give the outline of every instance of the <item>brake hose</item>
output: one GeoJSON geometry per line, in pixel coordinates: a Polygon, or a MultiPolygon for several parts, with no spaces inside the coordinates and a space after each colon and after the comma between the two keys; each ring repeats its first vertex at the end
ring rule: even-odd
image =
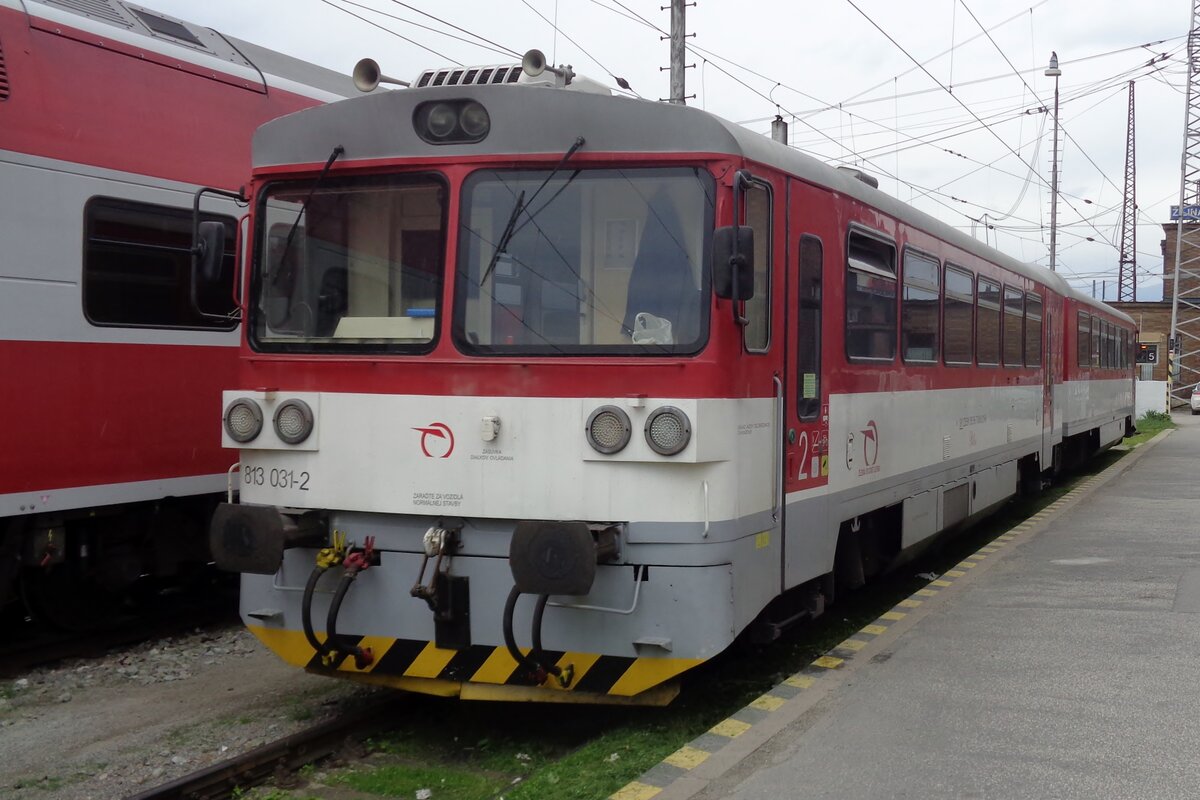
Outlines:
{"type": "Polygon", "coordinates": [[[327,637],[327,641],[323,643],[318,640],[314,631],[311,618],[311,605],[316,585],[328,567],[318,565],[311,573],[305,585],[302,601],[302,623],[305,636],[308,642],[320,656],[325,657],[329,652],[329,642],[332,641],[332,636],[327,637]]]}
{"type": "Polygon", "coordinates": [[[343,575],[332,599],[327,616],[327,643],[332,645],[325,657],[328,661],[327,666],[336,666],[335,660],[339,663],[345,655],[353,655],[356,667],[361,670],[373,662],[373,655],[370,648],[363,648],[344,640],[336,632],[336,622],[342,602],[360,570],[350,567],[343,575]]]}
{"type": "MultiPolygon", "coordinates": [[[[510,592],[505,605],[503,617],[503,634],[506,647],[510,655],[520,667],[524,668],[539,685],[544,683],[548,674],[554,675],[563,683],[563,670],[556,665],[543,666],[536,658],[544,653],[541,646],[541,621],[549,595],[539,595],[534,611],[532,637],[533,645],[529,655],[523,654],[516,644],[513,629],[513,619],[516,603],[522,593],[515,585],[510,592]]],[[[570,682],[569,674],[564,685],[570,682]]]]}

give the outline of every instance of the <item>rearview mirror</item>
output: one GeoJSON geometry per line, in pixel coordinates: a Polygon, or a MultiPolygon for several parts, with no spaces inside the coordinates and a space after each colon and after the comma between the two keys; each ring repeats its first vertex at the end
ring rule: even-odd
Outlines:
{"type": "Polygon", "coordinates": [[[739,300],[750,300],[754,293],[753,267],[754,259],[754,230],[748,226],[727,226],[718,228],[714,231],[712,249],[712,276],[714,293],[721,298],[739,300]]]}
{"type": "Polygon", "coordinates": [[[224,223],[213,221],[205,221],[199,223],[197,239],[194,249],[193,280],[197,285],[214,283],[219,280],[224,257],[226,229],[224,223]]]}

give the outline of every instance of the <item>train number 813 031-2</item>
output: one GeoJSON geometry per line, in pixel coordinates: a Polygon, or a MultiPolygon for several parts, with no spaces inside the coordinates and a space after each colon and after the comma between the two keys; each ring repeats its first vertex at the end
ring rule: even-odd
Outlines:
{"type": "Polygon", "coordinates": [[[274,488],[293,489],[306,492],[309,488],[310,474],[306,471],[298,472],[294,470],[274,468],[268,470],[261,466],[242,465],[243,482],[247,485],[258,486],[268,485],[274,488]]]}

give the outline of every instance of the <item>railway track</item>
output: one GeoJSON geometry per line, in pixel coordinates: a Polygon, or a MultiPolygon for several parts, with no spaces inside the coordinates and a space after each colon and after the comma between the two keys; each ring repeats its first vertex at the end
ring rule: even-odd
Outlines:
{"type": "Polygon", "coordinates": [[[132,796],[127,800],[217,800],[230,797],[237,790],[253,787],[277,776],[290,774],[304,766],[338,754],[349,744],[385,730],[394,725],[398,716],[403,713],[407,698],[399,696],[363,709],[346,712],[332,719],[179,778],[163,785],[132,796]]]}

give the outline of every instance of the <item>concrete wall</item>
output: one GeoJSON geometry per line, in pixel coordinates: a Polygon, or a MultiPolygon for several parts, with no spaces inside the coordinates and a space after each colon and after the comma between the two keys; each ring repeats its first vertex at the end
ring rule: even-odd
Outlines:
{"type": "Polygon", "coordinates": [[[1135,416],[1139,419],[1149,411],[1167,412],[1167,383],[1163,381],[1137,381],[1135,385],[1135,416]]]}

